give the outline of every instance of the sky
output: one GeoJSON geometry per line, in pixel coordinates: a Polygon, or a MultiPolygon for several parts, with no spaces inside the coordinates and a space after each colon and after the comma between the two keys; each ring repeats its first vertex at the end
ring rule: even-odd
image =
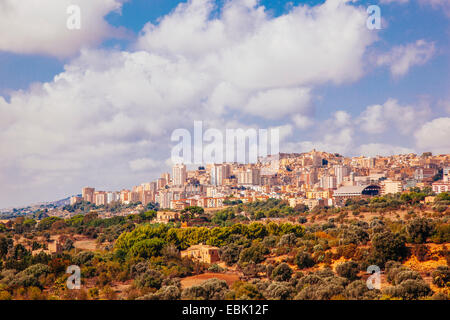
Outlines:
{"type": "Polygon", "coordinates": [[[436,154],[450,153],[450,2],[446,0],[384,0],[362,1],[330,0],[325,1],[243,0],[0,0],[0,208],[54,200],[80,193],[81,187],[89,185],[101,190],[118,190],[156,179],[162,172],[170,171],[171,133],[179,127],[192,131],[194,120],[202,120],[205,128],[278,128],[280,132],[280,152],[307,152],[314,148],[323,151],[340,153],[346,156],[371,156],[430,151],[436,154]],[[371,5],[378,5],[381,11],[381,29],[369,29],[366,23],[370,15],[366,9],[371,5]],[[74,4],[80,9],[80,29],[68,29],[67,24],[74,15],[66,10],[74,4]]]}

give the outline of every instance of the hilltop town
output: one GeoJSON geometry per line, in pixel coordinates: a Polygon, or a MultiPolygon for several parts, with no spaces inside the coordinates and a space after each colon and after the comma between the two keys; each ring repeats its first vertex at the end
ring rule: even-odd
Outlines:
{"type": "Polygon", "coordinates": [[[81,196],[71,197],[70,204],[48,205],[25,214],[0,220],[0,299],[149,299],[153,300],[206,299],[344,300],[431,299],[444,300],[450,298],[450,250],[450,230],[449,155],[404,155],[370,158],[350,158],[314,151],[302,154],[280,154],[276,162],[268,161],[255,164],[216,164],[189,171],[181,164],[174,166],[172,174],[166,173],[155,181],[117,192],[98,191],[89,187],[83,188],[81,196]],[[68,268],[74,266],[81,271],[81,286],[73,290],[65,285],[69,278],[68,268]],[[379,287],[369,287],[370,270],[378,270],[379,287]]]}
{"type": "MultiPolygon", "coordinates": [[[[151,203],[161,209],[182,210],[191,206],[197,206],[206,209],[215,209],[222,208],[232,203],[246,203],[266,200],[270,198],[288,201],[290,206],[305,205],[311,210],[317,207],[342,207],[346,200],[356,197],[382,195],[407,191],[411,188],[429,188],[436,193],[450,191],[450,155],[414,154],[396,155],[385,157],[347,157],[314,150],[308,153],[294,154],[281,154],[263,159],[254,164],[239,164],[235,163],[213,164],[190,171],[182,164],[175,165],[170,173],[164,173],[155,181],[145,183],[119,191],[101,191],[91,187],[83,187],[81,196],[71,197],[70,204],[74,206],[82,202],[94,203],[98,213],[105,217],[117,214],[107,209],[113,202],[127,206],[135,204],[145,207],[151,203]]],[[[64,215],[63,211],[56,209],[54,215],[64,215]]],[[[135,212],[128,208],[123,210],[128,214],[135,212]]]]}

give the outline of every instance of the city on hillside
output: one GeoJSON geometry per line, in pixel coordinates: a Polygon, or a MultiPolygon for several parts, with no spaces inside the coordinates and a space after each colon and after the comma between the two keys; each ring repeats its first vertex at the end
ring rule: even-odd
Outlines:
{"type": "MultiPolygon", "coordinates": [[[[182,164],[173,165],[172,172],[163,173],[156,181],[148,182],[118,191],[105,191],[97,190],[93,187],[84,187],[80,196],[70,197],[70,205],[74,206],[83,202],[94,204],[97,212],[106,217],[121,213],[108,211],[111,204],[118,203],[125,205],[136,204],[145,207],[150,204],[160,209],[181,210],[194,206],[217,209],[232,204],[266,200],[270,198],[286,200],[290,206],[305,205],[311,210],[317,207],[339,207],[344,205],[347,199],[399,193],[415,188],[429,188],[436,194],[450,191],[450,154],[434,155],[430,153],[397,155],[382,157],[344,157],[339,154],[334,154],[312,150],[311,152],[298,154],[281,154],[273,161],[260,161],[254,164],[244,164],[234,163],[212,164],[190,171],[182,164]]],[[[67,211],[57,208],[50,211],[54,215],[68,215],[67,211]]],[[[425,200],[432,203],[434,197],[430,196],[425,200]]]]}

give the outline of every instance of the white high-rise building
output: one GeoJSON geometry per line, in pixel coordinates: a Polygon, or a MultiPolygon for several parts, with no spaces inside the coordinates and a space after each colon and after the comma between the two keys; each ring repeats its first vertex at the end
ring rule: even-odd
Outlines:
{"type": "Polygon", "coordinates": [[[177,165],[173,166],[172,173],[172,185],[177,186],[185,185],[183,184],[186,182],[187,178],[186,166],[183,164],[175,164],[177,165]]]}
{"type": "Polygon", "coordinates": [[[120,201],[120,193],[118,192],[108,192],[107,195],[107,203],[109,204],[116,201],[120,201]]]}
{"type": "Polygon", "coordinates": [[[211,166],[210,179],[210,183],[213,185],[219,186],[224,184],[224,179],[228,178],[230,175],[230,169],[229,165],[225,164],[215,164],[211,166]]]}
{"type": "Polygon", "coordinates": [[[338,186],[342,184],[344,180],[344,176],[345,177],[349,175],[349,172],[348,167],[341,165],[334,166],[334,167],[336,179],[336,183],[338,186]]]}

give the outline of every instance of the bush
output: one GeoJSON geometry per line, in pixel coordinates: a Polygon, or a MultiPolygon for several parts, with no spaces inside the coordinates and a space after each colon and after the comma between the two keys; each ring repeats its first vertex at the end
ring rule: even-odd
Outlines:
{"type": "Polygon", "coordinates": [[[141,274],[136,278],[135,282],[137,287],[140,288],[154,288],[158,289],[161,287],[162,281],[162,275],[159,271],[153,270],[147,270],[147,271],[141,274]]]}
{"type": "Polygon", "coordinates": [[[166,286],[162,287],[155,293],[149,294],[142,297],[137,298],[137,300],[179,300],[181,296],[181,294],[180,289],[176,286],[170,285],[172,286],[166,286]]]}
{"type": "Polygon", "coordinates": [[[310,254],[304,251],[299,251],[295,257],[295,262],[297,266],[301,269],[309,268],[314,266],[315,265],[315,261],[312,258],[310,254]]]}
{"type": "Polygon", "coordinates": [[[227,266],[231,266],[238,262],[241,250],[241,247],[234,244],[230,244],[221,248],[219,252],[220,258],[221,260],[225,262],[227,266]]]}
{"type": "Polygon", "coordinates": [[[363,299],[368,297],[371,290],[369,289],[368,288],[366,282],[361,280],[357,280],[352,282],[345,288],[345,292],[344,294],[348,299],[357,300],[363,300],[363,299]]]}
{"type": "Polygon", "coordinates": [[[272,282],[267,288],[265,292],[265,296],[269,299],[276,300],[286,300],[291,299],[295,291],[293,287],[285,283],[281,282],[272,282]]]}
{"type": "Polygon", "coordinates": [[[215,273],[219,273],[224,271],[224,269],[217,264],[211,264],[213,265],[209,266],[208,271],[215,273]]]}
{"type": "Polygon", "coordinates": [[[269,251],[266,247],[265,247],[261,245],[254,245],[256,246],[252,246],[249,248],[245,249],[240,253],[239,264],[253,263],[257,264],[263,262],[265,259],[264,255],[270,252],[269,251]]]}
{"type": "Polygon", "coordinates": [[[357,275],[359,271],[359,266],[356,262],[352,261],[348,261],[340,264],[336,267],[336,271],[338,275],[346,278],[350,280],[355,280],[357,279],[357,275]]]}
{"type": "Polygon", "coordinates": [[[295,298],[297,300],[329,300],[336,296],[341,295],[344,291],[344,287],[333,283],[324,283],[320,284],[308,286],[302,289],[295,298]]]}
{"type": "Polygon", "coordinates": [[[404,281],[398,285],[386,288],[383,292],[388,295],[393,297],[400,298],[406,300],[416,300],[423,297],[429,296],[432,292],[428,285],[422,280],[417,280],[409,279],[404,281]]]}
{"type": "Polygon", "coordinates": [[[371,263],[378,266],[383,267],[387,261],[391,260],[398,261],[402,261],[408,254],[408,250],[405,244],[405,239],[400,235],[389,232],[375,233],[372,240],[371,257],[371,263]]]}
{"type": "Polygon", "coordinates": [[[423,280],[419,273],[415,271],[409,270],[405,270],[397,273],[392,283],[397,285],[402,283],[407,280],[423,280]]]}
{"type": "Polygon", "coordinates": [[[429,219],[421,218],[416,218],[409,223],[406,228],[407,233],[411,241],[411,242],[418,243],[418,244],[426,242],[427,238],[430,236],[433,231],[433,227],[429,219]]]}
{"type": "Polygon", "coordinates": [[[297,239],[294,233],[291,233],[281,236],[278,246],[283,247],[290,247],[295,245],[297,239]]]}
{"type": "Polygon", "coordinates": [[[431,277],[432,275],[432,280],[433,284],[441,288],[448,286],[450,286],[450,268],[447,266],[438,266],[436,270],[432,272],[431,277]]]}
{"type": "Polygon", "coordinates": [[[94,257],[94,253],[87,251],[83,251],[79,253],[75,255],[75,256],[73,259],[74,264],[78,265],[79,266],[88,264],[94,257]]]}
{"type": "Polygon", "coordinates": [[[274,281],[289,281],[291,278],[293,272],[291,268],[285,263],[281,263],[281,264],[274,268],[271,276],[274,281]]]}
{"type": "Polygon", "coordinates": [[[197,286],[193,286],[182,291],[182,299],[205,300],[223,300],[229,289],[227,284],[224,280],[220,280],[216,278],[208,280],[197,286]]]}
{"type": "Polygon", "coordinates": [[[415,246],[414,247],[412,253],[416,256],[418,260],[422,262],[428,260],[430,257],[430,252],[427,246],[423,244],[419,244],[415,246]]]}

